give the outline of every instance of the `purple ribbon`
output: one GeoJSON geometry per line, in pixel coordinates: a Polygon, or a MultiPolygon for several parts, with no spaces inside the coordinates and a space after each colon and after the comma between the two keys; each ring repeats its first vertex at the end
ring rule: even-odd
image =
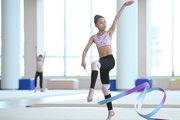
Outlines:
{"type": "Polygon", "coordinates": [[[134,105],[134,107],[136,111],[138,114],[139,115],[144,118],[148,120],[166,120],[168,119],[152,118],[150,117],[153,116],[155,114],[161,109],[165,102],[166,98],[166,94],[164,90],[160,88],[156,87],[152,88],[150,88],[150,85],[146,82],[144,83],[139,85],[122,93],[112,97],[98,102],[99,105],[105,104],[118,99],[128,95],[132,93],[142,89],[143,88],[144,88],[143,92],[137,97],[136,102],[134,105]],[[151,92],[152,91],[160,91],[164,93],[164,96],[162,100],[158,106],[151,112],[147,114],[144,114],[140,113],[141,107],[142,109],[142,104],[146,94],[149,92],[151,92]],[[138,105],[138,109],[137,107],[138,105]]]}

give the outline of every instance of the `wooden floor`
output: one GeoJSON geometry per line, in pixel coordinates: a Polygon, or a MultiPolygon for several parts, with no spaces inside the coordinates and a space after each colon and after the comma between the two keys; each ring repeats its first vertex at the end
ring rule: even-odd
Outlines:
{"type": "MultiPolygon", "coordinates": [[[[96,90],[94,97],[94,101],[90,103],[86,103],[86,99],[88,91],[86,90],[47,90],[44,92],[39,91],[35,93],[32,91],[25,90],[23,91],[8,91],[0,90],[0,120],[58,120],[105,120],[107,115],[107,110],[105,105],[100,106],[96,103],[100,100],[103,100],[103,95],[100,90],[96,90]]],[[[111,120],[144,120],[136,112],[133,106],[137,96],[141,93],[137,92],[120,99],[113,101],[114,110],[117,114],[111,120]]],[[[179,120],[180,116],[180,91],[166,91],[167,98],[163,108],[156,114],[152,117],[165,118],[171,120],[179,120]]],[[[158,92],[153,92],[146,96],[147,99],[145,99],[144,104],[145,105],[141,112],[144,114],[146,114],[152,111],[161,100],[163,95],[158,92]]],[[[120,92],[112,92],[112,96],[122,93],[120,92]]]]}

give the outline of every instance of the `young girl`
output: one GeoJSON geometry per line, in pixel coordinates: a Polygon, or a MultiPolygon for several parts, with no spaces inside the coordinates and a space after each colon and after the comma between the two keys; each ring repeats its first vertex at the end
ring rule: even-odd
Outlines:
{"type": "MultiPolygon", "coordinates": [[[[100,15],[96,15],[94,18],[94,21],[95,25],[98,29],[99,30],[98,33],[90,37],[89,41],[86,46],[83,52],[82,57],[82,61],[81,65],[86,69],[86,65],[85,58],[88,51],[91,45],[94,43],[96,44],[98,51],[100,60],[92,62],[91,65],[92,72],[91,73],[91,82],[89,92],[87,99],[88,102],[90,102],[93,100],[94,90],[95,85],[98,74],[98,70],[100,69],[100,75],[102,86],[102,91],[104,95],[105,99],[107,99],[111,97],[110,90],[109,91],[110,86],[109,81],[109,73],[112,68],[114,68],[115,64],[115,62],[112,51],[111,45],[112,40],[112,36],[114,32],[117,25],[118,20],[126,6],[128,6],[134,3],[134,1],[128,1],[124,3],[121,8],[118,12],[109,30],[106,31],[106,21],[104,17],[100,15]]],[[[113,110],[112,104],[110,101],[108,104],[107,102],[108,115],[107,120],[110,120],[112,116],[116,115],[115,114],[113,110]]]]}
{"type": "Polygon", "coordinates": [[[39,76],[40,80],[39,78],[40,82],[39,80],[40,86],[40,91],[43,92],[43,66],[45,58],[46,51],[44,54],[44,59],[42,55],[37,56],[37,46],[35,46],[36,52],[36,64],[37,68],[36,66],[35,80],[34,82],[35,90],[34,92],[36,92],[37,88],[37,79],[39,76]]]}

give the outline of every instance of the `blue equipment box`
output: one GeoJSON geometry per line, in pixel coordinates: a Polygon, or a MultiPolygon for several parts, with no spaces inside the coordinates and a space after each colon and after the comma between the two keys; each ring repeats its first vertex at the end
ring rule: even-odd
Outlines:
{"type": "Polygon", "coordinates": [[[24,79],[19,79],[19,90],[33,90],[34,88],[34,78],[22,78],[24,79]]]}
{"type": "Polygon", "coordinates": [[[110,79],[110,91],[116,91],[116,79],[110,79]]]}
{"type": "MultiPolygon", "coordinates": [[[[150,88],[152,88],[152,79],[150,78],[138,78],[135,83],[136,87],[137,86],[146,82],[150,85],[150,88]]],[[[143,88],[140,90],[138,91],[143,91],[145,89],[143,88]]]]}

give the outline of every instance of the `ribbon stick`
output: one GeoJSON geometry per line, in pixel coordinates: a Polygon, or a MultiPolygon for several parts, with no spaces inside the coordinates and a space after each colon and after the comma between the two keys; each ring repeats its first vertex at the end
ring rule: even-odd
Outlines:
{"type": "Polygon", "coordinates": [[[150,117],[153,116],[155,114],[161,109],[165,102],[166,98],[166,94],[164,90],[160,88],[150,88],[150,85],[146,82],[144,83],[139,85],[122,93],[114,96],[112,97],[98,102],[99,105],[105,104],[118,99],[126,96],[132,93],[142,89],[143,88],[144,88],[143,92],[138,96],[134,105],[135,110],[139,116],[140,116],[148,120],[166,120],[168,119],[152,118],[150,117]],[[144,114],[140,113],[141,107],[142,109],[142,104],[146,94],[149,92],[151,92],[152,91],[160,91],[164,93],[164,96],[162,100],[158,106],[151,112],[148,114],[142,115],[144,114]],[[138,109],[137,107],[138,105],[138,109]]]}
{"type": "Polygon", "coordinates": [[[89,77],[89,74],[87,70],[86,71],[86,72],[89,77]]]}

